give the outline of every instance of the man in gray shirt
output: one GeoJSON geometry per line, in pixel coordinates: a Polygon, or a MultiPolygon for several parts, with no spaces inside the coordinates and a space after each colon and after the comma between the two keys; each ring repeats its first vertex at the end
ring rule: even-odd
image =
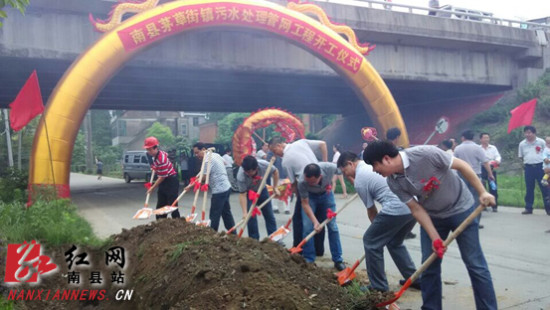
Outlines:
{"type": "MultiPolygon", "coordinates": [[[[435,251],[441,259],[446,249],[442,241],[454,230],[474,211],[472,197],[465,184],[453,170],[460,172],[468,182],[472,184],[478,193],[480,203],[484,205],[495,205],[495,197],[487,192],[471,167],[464,161],[453,157],[435,146],[417,146],[400,152],[390,141],[377,141],[370,144],[365,151],[364,159],[367,164],[371,164],[374,170],[387,178],[387,183],[396,196],[410,208],[412,214],[421,225],[421,241],[423,262],[435,251]]],[[[456,238],[460,253],[471,280],[477,309],[497,309],[497,303],[490,272],[479,241],[478,220],[476,219],[456,238]]],[[[423,301],[422,309],[442,309],[441,260],[435,260],[422,275],[421,286],[423,301]]]]}
{"type": "MultiPolygon", "coordinates": [[[[320,226],[320,222],[324,221],[327,217],[327,210],[336,211],[336,207],[331,185],[333,176],[339,172],[335,163],[322,162],[309,164],[304,168],[304,173],[298,178],[298,189],[301,199],[302,209],[303,239],[314,230],[318,233],[323,230],[320,226]]],[[[333,262],[336,269],[340,271],[345,269],[345,265],[342,258],[342,251],[338,229],[335,218],[327,223],[329,244],[333,262]]],[[[303,247],[303,256],[308,263],[314,263],[316,255],[315,247],[311,239],[303,247]]]]}
{"type": "MultiPolygon", "coordinates": [[[[482,148],[473,141],[474,133],[472,130],[467,130],[463,132],[461,137],[462,143],[455,148],[454,156],[467,162],[481,181],[481,172],[482,166],[486,171],[490,180],[494,180],[494,177],[488,161],[482,148]]],[[[474,198],[473,206],[475,207],[479,198],[476,190],[470,183],[466,181],[462,175],[459,175],[465,180],[469,190],[474,198]]],[[[483,228],[483,225],[479,225],[479,228],[483,228]]],[[[479,216],[479,221],[481,218],[481,213],[479,216]]]]}
{"type": "MultiPolygon", "coordinates": [[[[316,152],[320,152],[322,156],[322,162],[328,161],[328,151],[325,141],[301,139],[288,144],[280,137],[275,137],[270,140],[269,145],[270,150],[277,156],[282,158],[282,165],[297,195],[294,213],[292,218],[293,242],[294,247],[298,245],[302,239],[302,210],[301,201],[296,185],[296,180],[303,172],[305,166],[311,163],[317,163],[318,159],[315,155],[316,152]]],[[[315,246],[317,255],[321,257],[324,253],[324,231],[315,236],[315,246]]]]}
{"type": "MultiPolygon", "coordinates": [[[[374,172],[371,167],[357,157],[354,153],[347,151],[342,153],[338,161],[338,167],[346,177],[353,181],[355,189],[367,208],[367,213],[371,224],[364,234],[363,241],[368,276],[371,284],[371,289],[385,292],[389,290],[384,267],[384,247],[386,247],[403,277],[407,279],[414,273],[416,269],[407,249],[403,242],[407,233],[411,231],[416,222],[409,209],[389,188],[385,178],[374,172]],[[374,201],[378,202],[383,206],[379,213],[376,207],[374,201]]],[[[420,290],[420,284],[417,280],[412,286],[420,290]]],[[[405,280],[400,280],[401,284],[405,284],[405,280]]]]}
{"type": "MultiPolygon", "coordinates": [[[[248,191],[257,192],[269,165],[268,161],[262,160],[257,160],[254,156],[248,155],[243,159],[242,164],[237,173],[237,180],[240,194],[239,199],[243,214],[243,219],[247,215],[253,202],[248,196],[248,191]]],[[[277,228],[275,217],[272,208],[271,202],[268,202],[261,210],[265,220],[267,233],[268,236],[272,234],[277,228]]],[[[259,240],[259,234],[257,220],[255,216],[252,216],[247,224],[249,237],[254,239],[259,240]]],[[[260,205],[269,198],[267,187],[264,187],[257,200],[257,205],[260,205]]],[[[277,184],[279,180],[279,173],[277,168],[273,166],[267,178],[270,179],[273,175],[274,184],[277,184]]],[[[274,190],[275,194],[279,195],[278,190],[275,185],[274,190]]]]}
{"type": "Polygon", "coordinates": [[[524,133],[525,139],[519,144],[518,151],[518,157],[523,160],[526,189],[525,200],[525,209],[521,214],[532,214],[533,209],[535,182],[538,184],[542,194],[547,215],[550,215],[550,200],[548,187],[542,186],[541,181],[544,174],[542,166],[543,160],[543,156],[542,154],[546,145],[544,140],[536,136],[536,128],[533,126],[524,126],[524,133]]]}

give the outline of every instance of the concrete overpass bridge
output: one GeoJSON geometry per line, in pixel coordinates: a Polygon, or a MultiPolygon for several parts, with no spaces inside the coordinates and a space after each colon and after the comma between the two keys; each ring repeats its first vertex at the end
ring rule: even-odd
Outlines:
{"type": "MultiPolygon", "coordinates": [[[[218,32],[201,32],[187,33],[171,38],[140,54],[128,63],[102,90],[91,108],[100,109],[175,110],[198,111],[250,111],[262,106],[276,105],[296,112],[356,114],[365,112],[350,87],[329,67],[307,52],[283,40],[250,31],[229,29],[218,32]]],[[[540,36],[548,33],[485,22],[427,16],[427,11],[407,7],[405,12],[399,11],[399,6],[394,5],[391,10],[384,10],[380,1],[366,1],[348,5],[318,2],[334,21],[347,24],[355,30],[360,41],[376,44],[376,48],[367,58],[385,80],[400,107],[415,106],[424,103],[497,92],[514,88],[536,78],[550,63],[549,50],[540,36]]],[[[76,58],[102,35],[93,31],[87,16],[89,12],[101,18],[110,10],[112,2],[95,0],[34,0],[24,17],[14,11],[10,11],[0,35],[0,107],[7,107],[32,70],[37,68],[44,98],[48,96],[64,72],[76,58]]]]}

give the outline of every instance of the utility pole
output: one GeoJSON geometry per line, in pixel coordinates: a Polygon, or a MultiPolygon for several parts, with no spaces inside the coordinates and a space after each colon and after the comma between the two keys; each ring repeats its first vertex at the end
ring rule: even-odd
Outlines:
{"type": "Polygon", "coordinates": [[[11,139],[9,122],[8,117],[8,110],[6,109],[4,109],[5,130],[6,134],[7,144],[8,158],[9,166],[12,167],[14,166],[13,156],[12,149],[11,139]]]}
{"type": "Polygon", "coordinates": [[[93,160],[92,139],[92,135],[91,116],[91,112],[87,111],[84,121],[84,128],[86,143],[86,171],[89,172],[93,171],[93,166],[94,162],[93,160]]]}

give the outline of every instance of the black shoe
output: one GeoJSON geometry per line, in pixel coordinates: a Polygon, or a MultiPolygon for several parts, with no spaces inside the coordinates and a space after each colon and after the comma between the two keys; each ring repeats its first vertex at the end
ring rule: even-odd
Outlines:
{"type": "Polygon", "coordinates": [[[405,237],[405,239],[414,239],[416,236],[417,235],[411,232],[408,232],[405,237]]]}
{"type": "Polygon", "coordinates": [[[290,214],[290,212],[291,211],[287,210],[283,212],[286,214],[290,214]]]}
{"type": "Polygon", "coordinates": [[[335,261],[334,266],[338,271],[342,271],[342,270],[346,269],[346,265],[342,262],[336,262],[335,261]]]}
{"type": "Polygon", "coordinates": [[[281,212],[277,209],[276,209],[272,211],[276,214],[279,214],[281,212]]]}
{"type": "Polygon", "coordinates": [[[534,212],[527,210],[525,210],[520,214],[525,215],[531,214],[534,212]]]}
{"type": "Polygon", "coordinates": [[[483,229],[484,227],[484,225],[479,224],[478,227],[479,229],[483,229]]]}
{"type": "Polygon", "coordinates": [[[324,252],[319,252],[315,254],[317,255],[315,256],[319,257],[323,257],[324,256],[324,252]]]}
{"type": "Polygon", "coordinates": [[[493,208],[492,211],[492,212],[497,213],[498,212],[497,208],[493,208]]]}
{"type": "MultiPolygon", "coordinates": [[[[421,285],[419,280],[417,280],[411,284],[410,287],[414,288],[418,290],[421,290],[421,285]]],[[[402,287],[406,282],[406,280],[405,279],[401,279],[400,281],[399,279],[399,283],[402,287]]]]}

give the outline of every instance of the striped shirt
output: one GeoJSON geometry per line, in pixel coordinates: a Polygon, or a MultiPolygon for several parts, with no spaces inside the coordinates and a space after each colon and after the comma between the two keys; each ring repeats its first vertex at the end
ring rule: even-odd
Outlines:
{"type": "Polygon", "coordinates": [[[176,175],[176,171],[174,169],[172,164],[168,158],[168,156],[166,152],[159,150],[153,161],[152,165],[151,166],[152,168],[156,173],[158,177],[167,177],[171,176],[176,175]]]}

